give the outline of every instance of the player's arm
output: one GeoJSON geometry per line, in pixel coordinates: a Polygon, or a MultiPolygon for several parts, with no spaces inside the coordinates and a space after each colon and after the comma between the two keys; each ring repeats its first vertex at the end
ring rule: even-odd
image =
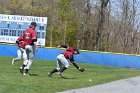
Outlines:
{"type": "Polygon", "coordinates": [[[78,66],[75,62],[71,62],[75,67],[76,68],[80,71],[83,72],[85,71],[85,69],[78,66]]]}
{"type": "Polygon", "coordinates": [[[85,69],[80,67],[74,62],[74,58],[73,55],[71,55],[70,60],[70,61],[73,65],[73,66],[79,70],[79,71],[83,72],[85,69]]]}
{"type": "Polygon", "coordinates": [[[18,37],[18,39],[16,41],[17,44],[21,43],[23,40],[23,36],[22,36],[18,37]]]}
{"type": "Polygon", "coordinates": [[[32,41],[35,47],[36,52],[38,49],[37,43],[37,39],[35,38],[33,38],[32,41]]]}
{"type": "Polygon", "coordinates": [[[80,67],[74,62],[74,58],[73,55],[69,55],[69,59],[71,63],[72,63],[75,68],[79,69],[80,67]]]}
{"type": "Polygon", "coordinates": [[[79,70],[81,68],[74,62],[74,58],[73,55],[69,55],[70,62],[74,65],[73,66],[79,70]]]}
{"type": "Polygon", "coordinates": [[[19,40],[16,40],[16,43],[19,44],[19,40]]]}
{"type": "Polygon", "coordinates": [[[71,61],[71,62],[75,68],[77,68],[79,71],[80,67],[73,61],[71,61]]]}
{"type": "Polygon", "coordinates": [[[80,67],[74,62],[71,63],[80,71],[83,72],[85,71],[85,69],[80,67]]]}
{"type": "Polygon", "coordinates": [[[68,45],[59,45],[56,47],[61,48],[68,48],[68,45]]]}

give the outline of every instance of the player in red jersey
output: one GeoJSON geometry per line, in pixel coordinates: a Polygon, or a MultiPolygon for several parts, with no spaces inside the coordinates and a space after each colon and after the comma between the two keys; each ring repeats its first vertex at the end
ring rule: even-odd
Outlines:
{"type": "Polygon", "coordinates": [[[26,44],[23,39],[23,36],[20,36],[16,41],[16,42],[18,45],[17,55],[19,55],[15,58],[13,58],[12,63],[13,66],[16,60],[17,61],[21,59],[23,56],[23,60],[26,61],[27,59],[26,51],[25,50],[25,46],[26,44]]]}
{"type": "Polygon", "coordinates": [[[31,22],[30,27],[24,31],[23,38],[26,43],[25,49],[27,54],[27,63],[24,63],[22,67],[20,68],[20,72],[24,75],[29,75],[28,72],[29,69],[33,61],[35,53],[35,50],[36,52],[38,48],[37,44],[37,40],[36,33],[35,29],[37,25],[36,22],[31,22]]]}
{"type": "Polygon", "coordinates": [[[59,72],[60,76],[63,77],[62,72],[64,72],[69,66],[68,60],[66,59],[69,59],[72,64],[80,71],[82,72],[80,67],[74,62],[74,55],[79,54],[79,53],[78,49],[73,49],[75,48],[65,45],[61,45],[57,47],[61,48],[59,47],[67,48],[65,51],[57,56],[57,68],[54,69],[50,72],[48,74],[49,77],[52,77],[52,74],[56,72],[59,72]]]}

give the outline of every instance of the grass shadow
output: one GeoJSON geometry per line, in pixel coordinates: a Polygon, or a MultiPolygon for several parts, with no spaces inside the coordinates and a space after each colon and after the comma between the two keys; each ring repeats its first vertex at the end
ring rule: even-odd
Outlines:
{"type": "Polygon", "coordinates": [[[28,74],[31,76],[39,76],[36,74],[28,74]]]}
{"type": "Polygon", "coordinates": [[[66,77],[62,77],[60,78],[67,79],[76,79],[78,78],[66,77]]]}
{"type": "Polygon", "coordinates": [[[62,76],[56,78],[68,79],[76,79],[78,78],[68,77],[63,76],[61,77],[62,76]]]}

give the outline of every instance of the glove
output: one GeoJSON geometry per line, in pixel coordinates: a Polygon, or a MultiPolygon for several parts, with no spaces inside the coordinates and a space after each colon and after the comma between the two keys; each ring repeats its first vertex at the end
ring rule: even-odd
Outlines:
{"type": "Polygon", "coordinates": [[[19,40],[16,40],[16,43],[19,44],[20,43],[19,40]]]}
{"type": "Polygon", "coordinates": [[[86,70],[83,68],[79,68],[79,71],[84,72],[86,70]]]}
{"type": "Polygon", "coordinates": [[[57,48],[61,48],[60,44],[59,46],[58,44],[57,48]]]}

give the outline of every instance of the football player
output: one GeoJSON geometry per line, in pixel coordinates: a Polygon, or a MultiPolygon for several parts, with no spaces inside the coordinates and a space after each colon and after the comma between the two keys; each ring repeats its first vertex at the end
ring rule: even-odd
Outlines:
{"type": "Polygon", "coordinates": [[[27,55],[27,61],[24,63],[23,64],[21,68],[20,67],[20,72],[24,75],[28,76],[29,74],[28,73],[29,69],[32,64],[34,58],[35,52],[36,51],[38,50],[37,41],[36,33],[35,29],[37,25],[36,22],[31,22],[31,23],[28,29],[25,30],[23,35],[23,39],[26,43],[25,48],[27,55]]]}
{"type": "Polygon", "coordinates": [[[62,47],[67,49],[62,53],[57,56],[57,67],[48,73],[48,76],[51,77],[52,77],[53,73],[58,72],[59,72],[60,76],[63,77],[62,72],[64,72],[69,66],[68,60],[70,60],[70,61],[79,71],[83,72],[84,70],[85,69],[81,69],[74,61],[74,55],[79,54],[79,53],[78,49],[74,49],[73,47],[66,45],[59,45],[58,48],[61,48],[62,47]]]}
{"type": "Polygon", "coordinates": [[[12,63],[13,66],[16,60],[17,61],[19,61],[22,57],[24,61],[27,60],[27,54],[26,56],[25,46],[26,44],[23,39],[23,36],[21,36],[16,40],[17,46],[18,44],[17,57],[15,58],[13,58],[12,63]]]}

